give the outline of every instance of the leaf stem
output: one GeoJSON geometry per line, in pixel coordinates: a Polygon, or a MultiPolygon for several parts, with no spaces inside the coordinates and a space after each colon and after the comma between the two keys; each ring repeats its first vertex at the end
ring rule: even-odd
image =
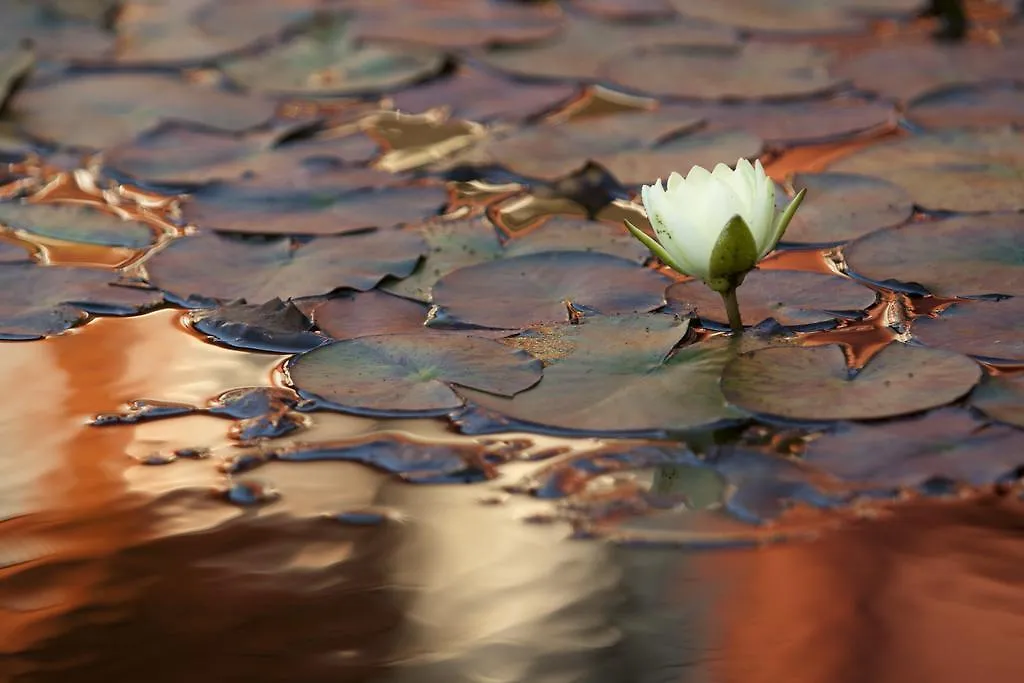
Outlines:
{"type": "Polygon", "coordinates": [[[737,287],[731,287],[725,291],[720,292],[726,309],[730,326],[733,332],[738,335],[743,334],[744,328],[739,307],[736,291],[737,287]]]}

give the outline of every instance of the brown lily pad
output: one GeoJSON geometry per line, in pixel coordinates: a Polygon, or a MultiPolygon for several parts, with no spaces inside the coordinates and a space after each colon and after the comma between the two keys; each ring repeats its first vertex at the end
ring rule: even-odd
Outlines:
{"type": "Polygon", "coordinates": [[[29,234],[72,242],[139,249],[149,246],[156,238],[154,229],[141,222],[127,219],[108,210],[82,204],[72,203],[8,201],[0,203],[0,223],[12,229],[29,234]]]}
{"type": "Polygon", "coordinates": [[[677,14],[671,4],[671,0],[569,0],[569,4],[581,12],[606,20],[626,20],[630,21],[662,19],[673,19],[677,14]]]}
{"type": "Polygon", "coordinates": [[[101,22],[94,16],[69,11],[59,3],[42,0],[4,0],[2,7],[3,22],[0,26],[0,52],[19,49],[27,43],[31,44],[35,56],[42,61],[64,62],[98,57],[110,50],[114,37],[102,29],[101,22]]]}
{"type": "Polygon", "coordinates": [[[938,316],[915,319],[911,330],[915,338],[925,345],[989,359],[1024,361],[1024,297],[1015,297],[1000,301],[967,301],[957,302],[945,309],[938,316]]]}
{"type": "Polygon", "coordinates": [[[913,204],[909,196],[901,187],[875,177],[837,173],[797,174],[793,179],[794,190],[807,189],[807,195],[783,236],[783,243],[836,244],[859,237],[875,230],[899,225],[909,220],[913,212],[913,204]]]}
{"type": "Polygon", "coordinates": [[[317,305],[312,312],[312,320],[320,330],[337,340],[353,339],[359,337],[423,331],[428,312],[427,305],[375,290],[363,292],[347,292],[317,305]]]}
{"type": "Polygon", "coordinates": [[[831,57],[827,52],[808,45],[748,42],[738,46],[675,46],[647,48],[630,53],[617,55],[601,68],[601,75],[626,88],[653,95],[707,99],[778,99],[819,94],[836,88],[841,82],[827,73],[831,57]]]}
{"type": "Polygon", "coordinates": [[[710,168],[725,160],[732,165],[739,158],[755,159],[764,148],[763,141],[754,134],[742,131],[704,132],[700,131],[682,136],[648,150],[634,150],[598,157],[593,160],[604,166],[623,184],[634,186],[651,183],[655,178],[667,178],[672,171],[687,170],[695,165],[710,168]]]}
{"type": "Polygon", "coordinates": [[[1019,182],[1024,170],[1024,133],[1010,129],[979,131],[945,130],[909,137],[867,148],[839,161],[829,170],[879,177],[902,187],[909,193],[916,204],[927,209],[964,212],[1024,211],[1024,183],[1019,182]]]}
{"type": "Polygon", "coordinates": [[[30,72],[34,65],[35,59],[33,50],[20,46],[12,49],[0,50],[0,110],[2,110],[11,94],[30,72]]]}
{"type": "Polygon", "coordinates": [[[893,281],[920,285],[936,296],[1024,295],[1024,216],[1005,214],[954,218],[931,222],[918,222],[869,234],[849,244],[844,250],[850,272],[874,282],[893,281]]]}
{"type": "Polygon", "coordinates": [[[868,17],[893,16],[909,16],[919,9],[920,3],[914,0],[721,0],[711,3],[700,0],[669,0],[682,15],[756,31],[791,32],[817,32],[848,31],[864,29],[868,17]]]}
{"type": "Polygon", "coordinates": [[[994,420],[1019,427],[1024,428],[1024,374],[1018,374],[993,376],[986,377],[970,396],[970,404],[994,420]]]}
{"type": "Polygon", "coordinates": [[[954,88],[932,93],[918,98],[909,104],[906,116],[914,124],[928,129],[947,128],[998,128],[1012,125],[1019,127],[1024,125],[1024,90],[1006,86],[983,88],[954,88]]]}
{"type": "MultiPolygon", "coordinates": [[[[745,325],[756,325],[770,319],[791,328],[832,326],[841,320],[857,319],[876,301],[876,295],[873,291],[847,278],[808,272],[757,269],[748,273],[738,293],[745,325]]],[[[728,322],[721,296],[699,281],[691,280],[672,285],[666,292],[666,297],[675,310],[696,315],[705,323],[724,328],[728,322]]]]}
{"type": "Polygon", "coordinates": [[[972,360],[957,353],[893,343],[878,353],[859,372],[851,372],[840,346],[770,348],[742,354],[727,365],[722,376],[722,390],[729,401],[748,411],[799,420],[851,420],[880,418],[917,412],[952,402],[969,392],[980,379],[982,369],[972,360]]]}

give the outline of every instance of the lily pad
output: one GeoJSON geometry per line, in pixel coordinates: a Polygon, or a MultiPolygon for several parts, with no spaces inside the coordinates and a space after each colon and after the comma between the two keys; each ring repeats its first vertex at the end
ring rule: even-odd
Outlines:
{"type": "Polygon", "coordinates": [[[575,310],[585,314],[594,311],[607,315],[650,311],[664,304],[664,289],[671,281],[659,274],[627,260],[606,254],[568,251],[551,251],[499,260],[459,269],[441,278],[433,287],[433,303],[439,307],[437,318],[493,328],[515,329],[542,322],[567,322],[575,310]]]}
{"type": "Polygon", "coordinates": [[[909,193],[916,204],[930,210],[969,212],[1024,211],[1024,133],[1008,129],[982,131],[946,130],[899,139],[893,142],[869,147],[838,162],[829,170],[880,177],[902,187],[909,193]]]}
{"type": "Polygon", "coordinates": [[[849,244],[844,251],[850,272],[871,281],[880,282],[890,280],[920,285],[936,296],[1024,295],[1024,223],[1019,215],[990,215],[946,219],[932,222],[918,222],[869,234],[849,244]]]}
{"type": "Polygon", "coordinates": [[[172,76],[134,73],[92,73],[38,87],[21,90],[10,104],[12,116],[27,133],[39,139],[73,147],[104,148],[125,143],[165,120],[178,119],[228,131],[240,131],[257,126],[269,120],[274,112],[274,104],[269,101],[191,84],[172,76]]]}
{"type": "Polygon", "coordinates": [[[792,220],[783,238],[783,243],[836,244],[859,237],[875,230],[899,225],[907,221],[913,213],[913,203],[907,193],[900,187],[882,179],[852,174],[822,173],[818,174],[797,174],[793,180],[794,190],[807,189],[807,196],[792,220]]]}
{"type": "Polygon", "coordinates": [[[480,52],[476,56],[487,65],[504,72],[519,76],[574,80],[593,80],[600,77],[602,66],[616,55],[637,48],[653,45],[727,46],[738,44],[737,33],[729,28],[710,25],[696,25],[679,21],[664,21],[646,24],[605,22],[581,16],[570,16],[566,20],[564,30],[552,39],[532,45],[498,48],[480,52]]]}
{"type": "Polygon", "coordinates": [[[391,98],[395,109],[410,112],[420,112],[442,106],[448,108],[450,116],[473,121],[520,121],[553,109],[571,99],[577,92],[576,85],[543,83],[518,83],[505,78],[499,78],[488,72],[463,65],[454,73],[441,80],[431,81],[419,86],[396,93],[391,98]]]}
{"type": "Polygon", "coordinates": [[[671,316],[643,315],[592,318],[579,325],[566,325],[553,331],[554,339],[540,340],[543,345],[564,345],[568,347],[567,356],[546,367],[540,384],[510,400],[465,390],[459,391],[470,403],[549,431],[564,432],[656,434],[697,429],[740,417],[742,413],[728,406],[717,385],[722,368],[732,355],[728,344],[707,342],[683,347],[669,354],[686,333],[688,324],[671,316]]]}
{"type": "Polygon", "coordinates": [[[965,301],[955,303],[941,312],[936,318],[918,318],[913,322],[912,333],[923,344],[983,358],[1006,360],[1024,360],[1024,298],[1016,297],[1001,301],[965,301]]]}
{"type": "Polygon", "coordinates": [[[446,202],[448,195],[441,185],[426,185],[374,188],[369,185],[382,174],[368,169],[353,169],[321,174],[313,187],[299,181],[284,185],[276,178],[256,178],[235,183],[211,185],[196,192],[182,207],[182,218],[202,228],[239,233],[308,235],[329,235],[360,231],[372,227],[389,227],[405,223],[419,222],[432,215],[436,215],[446,202]]]}
{"type": "Polygon", "coordinates": [[[872,16],[911,16],[921,5],[917,0],[720,0],[710,3],[699,0],[669,0],[682,15],[756,31],[801,32],[822,32],[859,30],[865,27],[866,19],[872,16]]]}
{"type": "Polygon", "coordinates": [[[298,245],[287,238],[249,240],[212,234],[201,234],[176,240],[145,263],[150,282],[179,300],[195,305],[206,306],[239,300],[265,302],[275,298],[287,299],[325,294],[342,287],[363,291],[371,289],[387,275],[403,277],[412,271],[426,247],[418,234],[402,231],[378,231],[369,233],[337,237],[322,237],[298,245]]]}
{"type": "Polygon", "coordinates": [[[732,160],[742,158],[757,158],[764,146],[762,140],[754,134],[742,131],[729,131],[709,132],[701,131],[683,136],[649,150],[632,150],[608,156],[596,157],[596,161],[604,166],[623,184],[636,186],[651,182],[655,178],[662,177],[667,178],[671,172],[681,169],[688,169],[696,165],[710,168],[725,160],[732,160]]]}
{"type": "Polygon", "coordinates": [[[26,247],[21,244],[12,243],[4,240],[0,236],[0,264],[9,263],[29,262],[32,260],[29,252],[26,247]]]}
{"type": "Polygon", "coordinates": [[[156,306],[163,300],[158,292],[115,285],[117,274],[108,270],[58,266],[41,266],[23,263],[0,263],[0,339],[13,340],[28,340],[58,334],[87,320],[89,313],[105,315],[131,315],[156,306]]]}
{"type": "Polygon", "coordinates": [[[827,72],[832,55],[810,45],[747,42],[739,46],[679,46],[647,48],[628,54],[617,55],[602,68],[601,75],[624,87],[653,95],[710,99],[766,99],[814,95],[834,89],[841,83],[827,72]]]}
{"type": "Polygon", "coordinates": [[[676,13],[669,0],[569,0],[569,4],[580,11],[603,19],[636,21],[640,20],[671,19],[675,17],[676,13]]]}
{"type": "Polygon", "coordinates": [[[139,249],[149,246],[155,239],[154,229],[142,222],[126,219],[110,211],[82,204],[68,203],[33,203],[21,201],[0,202],[0,223],[14,229],[33,235],[80,243],[139,249]]]}
{"type": "Polygon", "coordinates": [[[398,333],[411,333],[423,331],[428,312],[427,305],[374,290],[363,292],[347,292],[317,305],[312,312],[313,321],[320,330],[338,340],[398,333]]]}
{"type": "Polygon", "coordinates": [[[2,4],[3,22],[0,26],[0,51],[19,48],[27,43],[31,43],[34,52],[40,60],[53,61],[70,61],[98,56],[109,50],[113,42],[113,37],[101,29],[100,23],[81,13],[70,12],[59,4],[37,0],[5,0],[2,4]]]}
{"type": "MultiPolygon", "coordinates": [[[[748,273],[739,292],[742,314],[746,325],[756,325],[768,320],[774,320],[780,324],[792,328],[831,326],[842,320],[862,318],[864,310],[875,302],[876,296],[873,291],[847,278],[810,272],[758,269],[748,273]]],[[[710,290],[703,282],[692,280],[672,285],[666,292],[666,297],[675,310],[695,314],[704,322],[720,328],[726,327],[727,316],[720,295],[710,290]]]]}
{"type": "Polygon", "coordinates": [[[264,52],[223,62],[221,68],[233,81],[250,90],[270,93],[304,95],[342,95],[393,89],[405,86],[438,73],[445,65],[445,55],[434,48],[367,43],[354,40],[352,18],[339,16],[320,22],[312,22],[307,30],[264,52]]]}
{"type": "Polygon", "coordinates": [[[986,377],[970,397],[970,404],[994,420],[1024,428],[1024,374],[1017,374],[986,377]]]}
{"type": "Polygon", "coordinates": [[[917,486],[935,477],[981,486],[992,484],[1024,463],[1024,432],[1005,426],[981,424],[962,409],[942,409],[920,417],[867,425],[853,425],[835,433],[823,435],[808,444],[804,458],[812,466],[844,480],[895,486],[917,486]]]}
{"type": "Polygon", "coordinates": [[[346,411],[369,414],[397,413],[440,414],[461,406],[462,401],[450,385],[466,386],[497,395],[512,396],[537,383],[542,375],[541,363],[522,351],[512,349],[497,342],[454,332],[379,335],[341,341],[302,354],[285,365],[289,380],[304,396],[315,398],[346,411]]]}
{"type": "Polygon", "coordinates": [[[800,420],[848,420],[881,418],[921,411],[950,403],[968,393],[980,378],[981,370],[977,363],[965,356],[941,350],[916,347],[893,343],[878,353],[857,373],[850,372],[841,346],[831,345],[809,348],[770,348],[742,354],[727,365],[722,377],[722,390],[730,402],[752,412],[800,420]]]}
{"type": "Polygon", "coordinates": [[[4,108],[8,98],[31,70],[35,62],[34,53],[29,49],[20,47],[0,51],[0,111],[4,108]]]}
{"type": "Polygon", "coordinates": [[[851,80],[857,88],[874,92],[904,101],[909,101],[926,94],[953,86],[973,85],[990,81],[1021,80],[1020,64],[1024,58],[1024,52],[1021,48],[977,44],[945,45],[930,43],[913,44],[893,44],[857,53],[837,63],[831,71],[836,77],[851,80]]]}
{"type": "Polygon", "coordinates": [[[1019,127],[1024,125],[1024,90],[1005,86],[985,88],[954,88],[929,94],[916,99],[909,105],[906,115],[909,120],[919,126],[930,129],[945,128],[998,128],[1012,125],[1019,127]]]}
{"type": "Polygon", "coordinates": [[[261,304],[230,303],[213,309],[197,310],[189,313],[189,319],[195,329],[230,347],[282,353],[295,353],[311,349],[330,341],[325,337],[313,331],[313,323],[292,302],[283,302],[278,298],[261,304]]]}

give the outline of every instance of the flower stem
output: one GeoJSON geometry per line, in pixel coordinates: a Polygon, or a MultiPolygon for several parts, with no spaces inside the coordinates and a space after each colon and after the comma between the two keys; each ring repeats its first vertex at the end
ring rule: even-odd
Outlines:
{"type": "Polygon", "coordinates": [[[732,287],[725,291],[720,292],[726,309],[730,326],[732,330],[735,334],[742,334],[744,330],[735,287],[732,287]]]}

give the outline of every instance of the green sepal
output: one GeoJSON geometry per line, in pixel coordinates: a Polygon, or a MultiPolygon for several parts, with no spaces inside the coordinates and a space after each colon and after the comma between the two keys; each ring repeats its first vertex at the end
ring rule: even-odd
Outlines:
{"type": "Polygon", "coordinates": [[[662,245],[638,228],[631,224],[628,220],[624,220],[625,225],[630,232],[651,251],[653,255],[678,273],[685,275],[691,275],[678,262],[669,255],[662,245]]]}
{"type": "Polygon", "coordinates": [[[773,230],[773,234],[768,251],[773,250],[782,238],[795,213],[801,204],[806,194],[806,188],[802,188],[785,209],[783,213],[778,216],[773,230]]]}
{"type": "Polygon", "coordinates": [[[755,266],[758,260],[758,251],[756,242],[747,224],[741,216],[735,215],[729,221],[721,232],[710,257],[709,277],[704,282],[715,292],[724,292],[736,287],[742,282],[743,276],[755,266]]]}

